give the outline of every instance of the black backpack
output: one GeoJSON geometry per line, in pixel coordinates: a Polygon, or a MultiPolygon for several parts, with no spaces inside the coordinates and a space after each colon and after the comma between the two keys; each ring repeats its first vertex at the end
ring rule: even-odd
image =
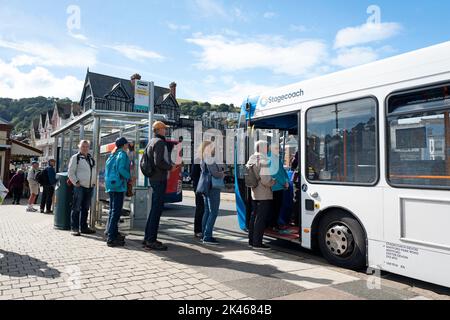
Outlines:
{"type": "Polygon", "coordinates": [[[37,173],[35,177],[37,182],[41,185],[43,186],[48,185],[48,179],[47,172],[46,170],[42,170],[37,173]]]}
{"type": "Polygon", "coordinates": [[[140,162],[140,168],[142,173],[145,177],[149,178],[153,176],[156,170],[156,167],[154,157],[153,147],[152,143],[149,143],[144,152],[144,154],[140,162]]]}

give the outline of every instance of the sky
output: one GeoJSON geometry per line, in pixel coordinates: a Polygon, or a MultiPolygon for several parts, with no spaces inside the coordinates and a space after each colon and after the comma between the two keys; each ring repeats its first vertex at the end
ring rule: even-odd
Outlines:
{"type": "Polygon", "coordinates": [[[413,0],[345,0],[312,1],[294,0],[245,0],[237,1],[215,0],[149,0],[145,1],[55,0],[0,0],[0,97],[19,98],[39,96],[69,98],[79,101],[87,70],[128,79],[134,73],[140,73],[143,80],[154,81],[156,85],[167,87],[172,80],[178,83],[177,96],[181,98],[218,103],[241,103],[246,97],[271,89],[450,40],[450,1],[432,0],[425,1],[413,0]]]}

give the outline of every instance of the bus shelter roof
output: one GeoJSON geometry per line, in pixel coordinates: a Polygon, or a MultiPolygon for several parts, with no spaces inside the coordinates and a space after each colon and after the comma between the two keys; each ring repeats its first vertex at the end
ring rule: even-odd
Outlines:
{"type": "MultiPolygon", "coordinates": [[[[105,125],[102,125],[102,129],[107,129],[108,125],[107,122],[111,123],[111,128],[117,128],[117,124],[121,123],[122,124],[148,125],[148,114],[144,113],[116,112],[97,110],[92,110],[92,109],[82,114],[80,117],[75,119],[58,129],[51,133],[51,137],[55,137],[65,133],[69,131],[78,129],[80,125],[86,125],[90,123],[97,117],[101,120],[106,120],[105,125]]],[[[167,119],[165,115],[154,114],[153,119],[155,120],[159,120],[163,121],[167,119]]]]}

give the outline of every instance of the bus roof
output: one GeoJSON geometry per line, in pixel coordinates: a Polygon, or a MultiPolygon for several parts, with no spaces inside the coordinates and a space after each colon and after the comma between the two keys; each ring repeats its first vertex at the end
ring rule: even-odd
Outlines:
{"type": "MultiPolygon", "coordinates": [[[[315,100],[378,87],[399,83],[410,80],[419,79],[450,73],[450,41],[392,57],[311,79],[265,92],[260,95],[251,97],[244,102],[244,106],[248,101],[252,107],[253,118],[265,117],[278,114],[287,107],[311,102],[315,100]]],[[[300,109],[300,105],[296,108],[292,108],[292,111],[300,109]]]]}

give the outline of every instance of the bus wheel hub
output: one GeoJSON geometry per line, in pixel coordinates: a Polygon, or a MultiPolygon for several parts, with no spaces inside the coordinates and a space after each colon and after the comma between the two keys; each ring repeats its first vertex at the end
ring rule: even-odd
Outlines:
{"type": "Polygon", "coordinates": [[[337,256],[342,256],[346,255],[352,251],[353,245],[353,237],[350,230],[346,226],[340,225],[334,225],[327,231],[326,238],[326,244],[331,253],[337,256]]]}

